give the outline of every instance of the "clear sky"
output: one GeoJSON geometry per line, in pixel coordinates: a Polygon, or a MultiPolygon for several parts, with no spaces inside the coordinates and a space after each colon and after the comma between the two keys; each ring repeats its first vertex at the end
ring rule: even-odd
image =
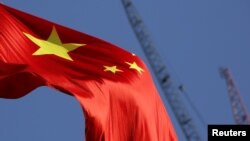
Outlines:
{"type": "MultiPolygon", "coordinates": [[[[236,82],[248,110],[250,110],[250,54],[250,0],[244,0],[142,0],[134,0],[134,4],[144,20],[153,39],[173,78],[177,85],[182,84],[187,94],[193,102],[206,124],[233,124],[234,122],[224,80],[220,76],[218,72],[218,67],[222,66],[229,67],[233,73],[236,82]]],[[[29,95],[17,100],[12,100],[0,99],[0,141],[82,141],[84,137],[84,124],[82,111],[79,104],[74,98],[46,87],[42,87],[35,90],[29,95]]],[[[120,0],[43,0],[0,0],[5,4],[32,14],[77,30],[103,39],[135,53],[140,56],[146,61],[145,56],[129,24],[120,0]]],[[[178,135],[181,141],[185,140],[169,107],[166,103],[170,115],[174,123],[178,135]]],[[[197,126],[200,130],[202,136],[206,141],[206,126],[195,117],[197,126]]],[[[192,110],[191,115],[196,116],[192,110]]]]}

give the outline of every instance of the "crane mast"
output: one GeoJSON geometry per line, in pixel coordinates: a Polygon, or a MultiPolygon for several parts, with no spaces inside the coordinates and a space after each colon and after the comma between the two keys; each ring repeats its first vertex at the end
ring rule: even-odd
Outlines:
{"type": "Polygon", "coordinates": [[[140,16],[137,12],[135,8],[130,0],[122,0],[123,5],[125,9],[128,19],[139,42],[149,62],[162,89],[166,99],[167,99],[178,122],[185,136],[188,141],[201,141],[201,137],[197,131],[194,121],[190,115],[186,107],[182,101],[181,96],[181,92],[178,88],[177,86],[173,85],[173,81],[172,81],[169,73],[154,44],[153,43],[151,38],[147,31],[145,26],[140,16]]]}
{"type": "Polygon", "coordinates": [[[227,89],[229,97],[231,104],[233,116],[236,123],[237,124],[250,124],[250,117],[247,111],[242,99],[238,90],[236,86],[231,73],[229,69],[227,68],[220,68],[220,72],[222,76],[225,80],[226,81],[227,89]]]}

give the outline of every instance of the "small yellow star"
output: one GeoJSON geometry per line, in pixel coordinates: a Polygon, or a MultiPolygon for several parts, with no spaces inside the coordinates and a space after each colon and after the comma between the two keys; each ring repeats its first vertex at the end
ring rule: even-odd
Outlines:
{"type": "Polygon", "coordinates": [[[104,66],[105,69],[104,70],[105,72],[109,71],[113,73],[114,74],[119,71],[122,72],[122,70],[118,69],[117,66],[104,66]]]}
{"type": "Polygon", "coordinates": [[[131,63],[127,62],[125,62],[125,63],[131,66],[128,68],[133,69],[134,69],[140,73],[141,74],[144,70],[137,65],[136,62],[131,63]]]}
{"type": "Polygon", "coordinates": [[[68,52],[72,51],[78,48],[78,47],[86,45],[87,44],[69,43],[65,43],[67,44],[62,43],[56,30],[54,26],[53,28],[50,35],[47,40],[45,40],[39,39],[27,33],[24,33],[25,36],[38,46],[39,46],[39,49],[32,54],[35,55],[41,55],[52,54],[57,56],[68,60],[73,61],[73,59],[69,56],[68,52]]]}

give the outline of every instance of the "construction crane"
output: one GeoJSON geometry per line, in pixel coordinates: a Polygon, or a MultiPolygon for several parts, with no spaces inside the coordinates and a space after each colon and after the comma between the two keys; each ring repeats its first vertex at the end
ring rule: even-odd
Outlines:
{"type": "Polygon", "coordinates": [[[181,98],[182,91],[177,87],[179,86],[175,86],[166,67],[157,50],[149,34],[148,33],[146,28],[142,20],[142,19],[138,13],[130,0],[122,0],[123,5],[125,9],[128,19],[139,42],[152,68],[165,96],[168,101],[177,120],[185,136],[188,141],[201,141],[201,138],[194,123],[194,121],[189,112],[187,108],[181,98]]]}
{"type": "Polygon", "coordinates": [[[229,97],[231,104],[233,116],[236,123],[237,124],[250,124],[250,117],[247,111],[242,99],[238,90],[236,86],[231,73],[229,69],[227,68],[220,68],[219,70],[221,75],[225,80],[226,81],[227,89],[229,97]]]}

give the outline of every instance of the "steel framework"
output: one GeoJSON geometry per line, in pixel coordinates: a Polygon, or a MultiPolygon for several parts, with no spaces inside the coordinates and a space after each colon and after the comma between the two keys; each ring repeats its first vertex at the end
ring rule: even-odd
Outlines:
{"type": "Polygon", "coordinates": [[[190,115],[190,114],[186,107],[182,101],[181,97],[182,91],[179,90],[177,86],[175,86],[166,67],[157,50],[149,34],[148,33],[146,28],[142,20],[142,19],[130,0],[122,0],[123,5],[125,9],[128,19],[138,40],[139,40],[141,46],[154,72],[166,98],[168,101],[177,120],[185,136],[188,141],[201,141],[201,138],[194,123],[194,121],[190,115]]]}

